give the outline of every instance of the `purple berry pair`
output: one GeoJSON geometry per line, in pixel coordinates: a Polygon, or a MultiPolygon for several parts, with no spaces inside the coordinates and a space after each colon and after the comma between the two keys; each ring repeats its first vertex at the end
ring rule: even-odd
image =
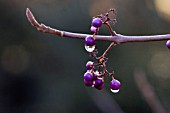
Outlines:
{"type": "MultiPolygon", "coordinates": [[[[85,39],[85,48],[87,52],[93,52],[95,49],[95,40],[94,35],[92,36],[87,36],[85,39]]],[[[99,27],[103,26],[102,25],[102,20],[99,18],[94,18],[92,21],[92,25],[90,30],[95,34],[97,34],[99,27]]]]}

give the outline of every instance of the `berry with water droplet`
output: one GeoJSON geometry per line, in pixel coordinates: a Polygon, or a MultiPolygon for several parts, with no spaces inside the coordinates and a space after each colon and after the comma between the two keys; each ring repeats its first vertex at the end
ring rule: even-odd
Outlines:
{"type": "Polygon", "coordinates": [[[85,45],[88,46],[94,46],[95,44],[95,39],[91,36],[87,36],[85,39],[85,45]]]}
{"type": "Polygon", "coordinates": [[[115,93],[117,93],[119,91],[121,84],[118,80],[114,79],[110,82],[110,87],[112,92],[115,93]]]}
{"type": "Polygon", "coordinates": [[[95,45],[91,46],[89,46],[85,45],[85,48],[87,52],[93,52],[95,49],[95,45]]]}

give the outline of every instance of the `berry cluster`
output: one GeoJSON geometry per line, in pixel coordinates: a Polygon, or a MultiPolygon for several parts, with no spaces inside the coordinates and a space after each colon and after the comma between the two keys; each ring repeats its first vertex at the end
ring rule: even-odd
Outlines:
{"type": "Polygon", "coordinates": [[[85,48],[88,53],[89,51],[90,56],[94,58],[97,62],[88,61],[86,64],[86,66],[87,72],[85,72],[84,77],[84,84],[87,86],[94,87],[99,90],[103,89],[104,87],[104,78],[107,74],[108,75],[112,77],[112,79],[110,83],[110,88],[113,93],[117,93],[119,91],[121,84],[119,81],[114,78],[114,72],[110,73],[107,71],[106,67],[106,63],[108,58],[105,57],[107,53],[111,48],[113,45],[117,45],[114,42],[112,43],[111,44],[103,54],[102,56],[98,57],[97,56],[98,50],[97,52],[95,40],[95,35],[98,34],[100,26],[101,27],[104,23],[109,28],[111,35],[116,35],[115,33],[110,26],[110,24],[109,22],[115,23],[116,21],[116,19],[110,19],[109,17],[109,13],[112,12],[115,14],[113,9],[110,10],[106,14],[102,14],[97,16],[93,18],[91,25],[90,31],[93,32],[93,35],[87,36],[85,39],[85,48]]]}
{"type": "Polygon", "coordinates": [[[97,72],[94,72],[94,62],[90,61],[88,61],[86,65],[87,72],[84,74],[84,84],[87,86],[91,86],[96,88],[100,90],[103,89],[104,85],[104,80],[100,75],[99,77],[99,72],[95,71],[97,72]]]}

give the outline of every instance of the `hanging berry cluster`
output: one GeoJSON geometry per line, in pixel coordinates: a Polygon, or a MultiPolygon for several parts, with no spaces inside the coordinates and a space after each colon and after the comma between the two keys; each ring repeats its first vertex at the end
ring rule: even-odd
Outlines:
{"type": "Polygon", "coordinates": [[[115,11],[114,9],[110,9],[107,13],[99,15],[93,18],[91,25],[90,31],[93,32],[93,35],[87,36],[85,39],[85,48],[88,53],[89,51],[90,56],[97,62],[89,61],[86,63],[86,67],[87,71],[84,75],[84,84],[87,86],[94,87],[99,90],[103,89],[104,87],[104,79],[106,75],[112,76],[111,77],[112,79],[110,83],[110,88],[113,93],[117,93],[119,91],[121,84],[119,81],[114,78],[114,72],[108,72],[106,68],[106,63],[108,59],[107,57],[106,59],[106,55],[111,48],[112,47],[118,44],[114,42],[113,41],[103,54],[99,57],[97,57],[98,52],[96,48],[95,37],[96,33],[97,35],[99,31],[99,28],[103,25],[107,25],[107,26],[109,29],[112,36],[116,35],[116,34],[112,29],[110,25],[110,23],[116,24],[116,19],[111,19],[109,16],[109,14],[112,12],[115,16],[115,11]]]}

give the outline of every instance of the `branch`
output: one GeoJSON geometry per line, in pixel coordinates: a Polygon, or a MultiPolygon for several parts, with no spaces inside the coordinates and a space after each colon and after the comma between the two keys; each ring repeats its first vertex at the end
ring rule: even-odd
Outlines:
{"type": "MultiPolygon", "coordinates": [[[[99,40],[113,42],[117,43],[117,44],[129,42],[140,42],[157,41],[170,40],[170,34],[159,35],[145,36],[127,36],[119,34],[117,34],[113,36],[109,36],[97,35],[95,36],[95,40],[99,40]]],[[[58,30],[50,27],[43,24],[39,24],[32,13],[29,9],[30,8],[27,8],[26,13],[26,15],[29,21],[33,26],[37,28],[37,30],[42,32],[56,35],[63,37],[73,38],[84,39],[87,35],[91,35],[89,34],[73,33],[65,31],[58,30]]]]}

